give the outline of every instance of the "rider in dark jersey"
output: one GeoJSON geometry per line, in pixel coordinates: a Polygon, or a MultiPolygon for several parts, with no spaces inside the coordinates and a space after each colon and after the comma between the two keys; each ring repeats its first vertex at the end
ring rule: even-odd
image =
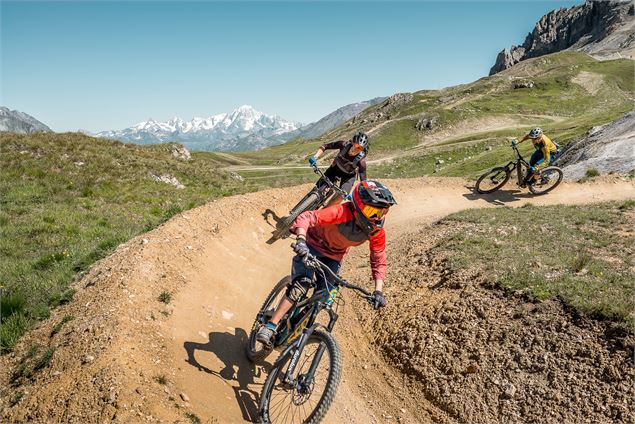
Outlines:
{"type": "MultiPolygon", "coordinates": [[[[331,150],[338,149],[339,151],[329,168],[324,173],[325,177],[334,182],[339,178],[340,180],[340,188],[349,193],[354,184],[358,174],[361,182],[366,180],[366,162],[365,158],[368,150],[369,138],[364,132],[358,132],[348,141],[341,140],[324,144],[316,151],[315,155],[309,158],[309,163],[314,167],[317,163],[317,159],[327,150],[331,150]]],[[[340,203],[343,199],[339,196],[335,196],[329,205],[340,203]]]]}

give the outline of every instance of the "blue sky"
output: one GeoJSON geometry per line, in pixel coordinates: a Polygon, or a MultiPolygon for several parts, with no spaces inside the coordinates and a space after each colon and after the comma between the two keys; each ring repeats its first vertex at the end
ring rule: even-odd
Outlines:
{"type": "Polygon", "coordinates": [[[57,131],[84,129],[92,131],[123,128],[151,117],[160,121],[176,116],[186,119],[229,111],[247,103],[264,112],[307,123],[316,120],[345,104],[400,92],[444,87],[472,81],[486,75],[500,49],[522,42],[539,17],[551,10],[581,3],[570,1],[362,2],[305,2],[202,2],[98,2],[0,1],[0,104],[29,113],[57,131]]]}

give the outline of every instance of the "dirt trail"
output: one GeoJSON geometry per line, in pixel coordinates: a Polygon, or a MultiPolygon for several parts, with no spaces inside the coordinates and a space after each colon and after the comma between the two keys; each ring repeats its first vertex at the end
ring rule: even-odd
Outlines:
{"type": "MultiPolygon", "coordinates": [[[[262,379],[253,380],[255,368],[242,357],[242,347],[256,311],[272,285],[289,271],[291,255],[288,241],[283,241],[270,248],[261,243],[268,230],[256,217],[246,217],[238,227],[244,229],[238,233],[233,232],[209,244],[203,256],[211,259],[207,264],[202,264],[201,274],[188,290],[180,293],[175,304],[172,335],[179,341],[188,340],[210,344],[197,353],[198,360],[207,368],[219,372],[229,365],[238,369],[240,375],[230,380],[215,378],[192,367],[185,368],[179,377],[179,384],[190,396],[199,416],[216,416],[222,422],[231,422],[241,416],[248,418],[249,401],[242,405],[238,400],[259,393],[262,379]],[[231,348],[224,348],[219,356],[214,344],[227,343],[231,348]],[[215,385],[215,401],[210,402],[210,384],[215,385]]],[[[570,184],[546,197],[532,197],[525,193],[505,194],[485,199],[466,190],[462,180],[445,181],[420,179],[391,181],[390,186],[395,189],[400,206],[391,211],[388,230],[392,238],[416,225],[427,223],[453,212],[467,208],[493,206],[504,202],[509,205],[531,203],[540,204],[592,202],[614,198],[635,198],[635,186],[627,184],[587,185],[570,184]]],[[[353,343],[350,350],[345,351],[345,381],[341,387],[335,405],[329,414],[330,422],[368,422],[368,409],[351,410],[356,405],[369,403],[358,387],[360,376],[346,371],[362,368],[351,363],[351,353],[367,347],[362,338],[361,343],[353,343]]],[[[375,388],[372,401],[376,415],[401,415],[399,405],[407,405],[403,401],[385,402],[383,396],[392,401],[395,394],[383,394],[375,388]]],[[[346,332],[340,331],[343,323],[339,323],[336,333],[339,337],[355,335],[360,330],[356,323],[346,320],[346,332]]],[[[387,371],[379,358],[373,357],[366,366],[387,371]]],[[[177,342],[172,349],[176,358],[185,358],[182,346],[177,342]]],[[[431,418],[429,413],[422,417],[408,416],[403,419],[431,418]]],[[[443,414],[427,404],[433,415],[443,414]]]]}
{"type": "MultiPolygon", "coordinates": [[[[0,358],[0,386],[8,387],[13,369],[32,343],[47,343],[57,348],[51,366],[21,385],[22,399],[11,407],[10,396],[16,389],[2,392],[0,422],[24,421],[92,422],[115,418],[119,422],[186,422],[185,413],[195,414],[204,422],[234,423],[253,419],[265,371],[245,361],[242,351],[255,313],[273,284],[289,272],[292,255],[288,240],[266,245],[271,229],[261,215],[268,206],[281,214],[310,187],[306,185],[221,199],[177,216],[159,228],[121,245],[112,256],[100,262],[78,284],[74,301],[55,310],[51,317],[23,338],[13,354],[0,358]],[[67,313],[76,317],[54,336],[50,335],[52,327],[67,313]],[[174,293],[169,306],[158,302],[157,297],[163,291],[174,293]]],[[[367,339],[350,302],[342,311],[335,333],[343,351],[344,376],[335,402],[327,417],[327,422],[370,423],[396,419],[405,423],[446,421],[445,412],[408,392],[398,373],[386,365],[367,339]]],[[[586,184],[566,183],[545,197],[534,197],[506,186],[506,191],[491,196],[475,196],[462,179],[425,178],[388,181],[399,203],[390,214],[387,227],[389,244],[398,242],[400,235],[455,211],[467,208],[561,203],[574,204],[635,198],[635,183],[614,176],[586,184]]]]}

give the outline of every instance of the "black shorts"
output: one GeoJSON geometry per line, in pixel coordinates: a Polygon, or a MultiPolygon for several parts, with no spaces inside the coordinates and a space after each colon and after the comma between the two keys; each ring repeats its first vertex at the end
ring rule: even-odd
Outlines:
{"type": "Polygon", "coordinates": [[[355,183],[357,175],[356,173],[350,174],[342,172],[337,166],[330,166],[324,173],[325,177],[327,177],[331,182],[335,182],[338,178],[340,181],[339,187],[343,190],[349,193],[355,183]]]}

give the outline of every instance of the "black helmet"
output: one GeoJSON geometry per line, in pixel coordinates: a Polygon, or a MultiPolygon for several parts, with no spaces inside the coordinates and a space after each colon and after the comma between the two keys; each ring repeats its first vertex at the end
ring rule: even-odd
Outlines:
{"type": "Polygon", "coordinates": [[[370,180],[359,182],[353,192],[352,201],[355,217],[358,224],[365,232],[372,235],[378,231],[383,227],[385,216],[391,206],[397,203],[389,189],[378,181],[370,180]]]}
{"type": "Polygon", "coordinates": [[[368,135],[363,132],[358,132],[352,137],[352,141],[353,143],[361,145],[366,151],[367,147],[368,149],[369,139],[368,135]]]}

